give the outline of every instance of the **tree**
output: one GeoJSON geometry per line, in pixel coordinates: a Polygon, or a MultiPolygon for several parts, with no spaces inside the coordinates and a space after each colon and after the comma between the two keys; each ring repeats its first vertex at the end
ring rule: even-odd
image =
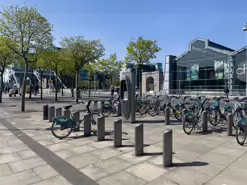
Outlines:
{"type": "Polygon", "coordinates": [[[40,15],[36,8],[24,6],[25,7],[21,7],[17,6],[10,6],[6,8],[4,6],[1,13],[0,22],[0,34],[5,37],[11,40],[13,44],[9,44],[8,47],[17,55],[21,57],[25,64],[24,77],[23,75],[22,89],[21,112],[25,111],[25,101],[26,81],[28,66],[31,63],[36,62],[39,55],[46,46],[46,45],[51,43],[53,38],[51,34],[52,30],[52,27],[48,21],[44,17],[40,15]]]}
{"type": "Polygon", "coordinates": [[[122,66],[122,62],[118,62],[117,59],[117,58],[116,54],[112,54],[111,56],[110,54],[110,58],[101,60],[98,64],[97,66],[99,67],[99,71],[103,72],[104,74],[110,78],[111,84],[112,86],[113,82],[113,77],[121,70],[122,66]]]}
{"type": "Polygon", "coordinates": [[[3,81],[3,75],[7,67],[12,64],[15,60],[16,58],[12,51],[12,50],[9,49],[6,43],[10,41],[8,39],[4,37],[0,37],[0,103],[2,103],[2,97],[3,81]]]}
{"type": "Polygon", "coordinates": [[[132,40],[127,47],[127,52],[126,61],[130,63],[135,63],[135,64],[137,68],[137,72],[140,74],[139,79],[139,85],[140,95],[142,95],[142,68],[143,64],[147,64],[150,63],[150,60],[156,58],[156,53],[160,51],[162,49],[157,46],[157,41],[148,40],[144,40],[143,37],[140,37],[136,40],[132,40]]]}
{"type": "MultiPolygon", "coordinates": [[[[65,37],[60,43],[62,47],[67,49],[71,55],[71,59],[73,60],[76,73],[75,85],[76,91],[77,93],[78,89],[79,74],[82,67],[92,61],[98,60],[99,58],[103,56],[104,52],[104,48],[100,41],[101,40],[95,40],[91,41],[85,40],[82,36],[78,36],[76,37],[65,37]]],[[[78,95],[76,92],[76,103],[78,103],[78,95]]]]}
{"type": "Polygon", "coordinates": [[[58,85],[58,71],[60,66],[61,66],[63,59],[63,52],[59,51],[60,49],[53,46],[52,45],[50,49],[45,51],[40,55],[41,61],[43,61],[43,64],[47,66],[53,71],[54,71],[56,75],[55,80],[55,101],[57,101],[58,85]]]}
{"type": "Polygon", "coordinates": [[[91,88],[93,75],[98,72],[98,66],[97,62],[89,62],[89,63],[84,65],[84,70],[87,70],[88,72],[88,84],[89,94],[89,98],[91,98],[91,88]]]}

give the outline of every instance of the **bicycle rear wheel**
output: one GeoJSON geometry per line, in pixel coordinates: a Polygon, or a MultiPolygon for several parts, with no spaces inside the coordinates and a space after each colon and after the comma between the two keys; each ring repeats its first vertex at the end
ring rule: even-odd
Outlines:
{"type": "Polygon", "coordinates": [[[239,111],[236,110],[233,114],[233,126],[236,130],[236,123],[240,117],[241,116],[239,111]]]}
{"type": "Polygon", "coordinates": [[[51,128],[51,131],[53,135],[57,138],[61,139],[65,138],[69,136],[73,130],[73,127],[72,122],[68,122],[63,124],[60,123],[59,125],[56,121],[53,121],[51,128]]]}
{"type": "Polygon", "coordinates": [[[159,107],[155,104],[150,104],[148,107],[148,114],[151,116],[156,116],[157,115],[159,111],[159,107]]]}
{"type": "Polygon", "coordinates": [[[212,110],[209,114],[209,121],[213,126],[217,126],[220,122],[220,117],[221,119],[220,112],[216,109],[214,110],[212,110]]]}
{"type": "Polygon", "coordinates": [[[236,139],[239,145],[243,146],[246,140],[246,134],[247,134],[244,128],[242,127],[237,127],[236,130],[236,139]]]}
{"type": "Polygon", "coordinates": [[[186,121],[184,122],[183,123],[183,128],[184,132],[188,135],[190,135],[194,127],[194,124],[192,122],[186,121]]]}
{"type": "Polygon", "coordinates": [[[103,106],[102,104],[101,113],[104,117],[106,117],[110,116],[110,115],[112,112],[112,105],[108,104],[104,104],[103,106]]]}

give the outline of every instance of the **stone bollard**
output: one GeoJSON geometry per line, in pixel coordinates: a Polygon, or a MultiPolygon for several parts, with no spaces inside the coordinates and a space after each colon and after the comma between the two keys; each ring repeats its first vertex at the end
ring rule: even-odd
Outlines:
{"type": "MultiPolygon", "coordinates": [[[[78,111],[74,113],[73,114],[73,120],[77,125],[79,123],[80,119],[80,112],[78,111]]],[[[80,125],[78,125],[78,126],[74,128],[74,131],[80,131],[80,125]]]]}
{"type": "Polygon", "coordinates": [[[48,118],[49,122],[53,122],[52,121],[55,116],[55,108],[56,107],[52,106],[48,108],[48,118]]]}
{"type": "Polygon", "coordinates": [[[166,107],[165,110],[165,124],[168,125],[169,125],[170,119],[169,121],[170,115],[170,111],[169,107],[166,107]]]}
{"type": "Polygon", "coordinates": [[[43,108],[43,120],[48,120],[48,108],[49,106],[48,105],[44,105],[43,108]]]}
{"type": "Polygon", "coordinates": [[[100,117],[99,119],[98,117],[97,130],[97,141],[103,141],[105,138],[105,118],[104,117],[100,117]]]}
{"type": "Polygon", "coordinates": [[[84,117],[84,136],[86,136],[86,137],[91,135],[91,114],[86,114],[84,117]]]}
{"type": "Polygon", "coordinates": [[[68,117],[66,118],[70,118],[70,114],[71,114],[70,110],[64,110],[63,116],[68,117]]]}
{"type": "Polygon", "coordinates": [[[121,103],[119,102],[117,106],[117,116],[122,116],[122,114],[121,103]]]}
{"type": "Polygon", "coordinates": [[[227,136],[232,136],[232,132],[233,120],[233,116],[230,112],[227,116],[227,136]]]}
{"type": "Polygon", "coordinates": [[[115,121],[114,122],[114,147],[120,147],[122,144],[122,120],[120,119],[115,121]]]}
{"type": "Polygon", "coordinates": [[[168,167],[172,165],[172,147],[173,149],[172,144],[172,130],[169,129],[169,130],[164,131],[163,136],[163,165],[164,167],[168,167]]]}
{"type": "Polygon", "coordinates": [[[137,125],[135,128],[135,155],[138,156],[142,155],[143,153],[144,142],[143,135],[143,124],[139,124],[141,125],[137,125]]]}
{"type": "Polygon", "coordinates": [[[202,114],[202,132],[207,132],[208,130],[208,116],[206,111],[203,111],[202,114]]]}
{"type": "Polygon", "coordinates": [[[62,114],[62,108],[60,107],[61,108],[57,108],[56,111],[56,117],[63,115],[62,114]]]}

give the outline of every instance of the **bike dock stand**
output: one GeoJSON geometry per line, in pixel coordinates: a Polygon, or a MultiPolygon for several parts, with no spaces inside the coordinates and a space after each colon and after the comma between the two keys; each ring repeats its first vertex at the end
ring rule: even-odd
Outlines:
{"type": "Polygon", "coordinates": [[[49,122],[53,122],[52,121],[55,116],[55,108],[56,107],[52,106],[48,108],[48,118],[49,122]]]}
{"type": "Polygon", "coordinates": [[[63,115],[64,116],[68,118],[70,118],[70,110],[64,110],[63,115]]]}
{"type": "Polygon", "coordinates": [[[114,147],[118,147],[122,146],[122,120],[120,119],[115,121],[114,122],[114,147]]]}
{"type": "Polygon", "coordinates": [[[86,137],[91,136],[91,114],[88,114],[84,115],[84,136],[86,137]]]}
{"type": "Polygon", "coordinates": [[[43,108],[43,120],[48,120],[48,108],[49,106],[48,105],[44,105],[43,108]]]}
{"type": "Polygon", "coordinates": [[[135,155],[138,156],[142,155],[143,153],[144,143],[143,134],[144,136],[143,131],[144,131],[143,127],[143,124],[140,124],[136,126],[135,129],[135,155]]]}
{"type": "Polygon", "coordinates": [[[232,132],[233,120],[233,116],[230,112],[227,116],[227,136],[232,136],[232,132]]]}
{"type": "Polygon", "coordinates": [[[55,113],[56,117],[63,115],[62,114],[62,108],[61,107],[56,109],[56,115],[55,113]]]}
{"type": "Polygon", "coordinates": [[[172,142],[172,130],[170,129],[165,131],[164,130],[163,137],[163,166],[166,167],[170,167],[172,164],[172,149],[173,151],[172,142]]]}
{"type": "Polygon", "coordinates": [[[78,124],[80,120],[80,112],[78,111],[74,113],[73,114],[73,121],[79,125],[75,128],[74,127],[74,131],[80,131],[80,124],[78,124]]]}
{"type": "Polygon", "coordinates": [[[207,111],[203,111],[202,114],[202,132],[205,133],[208,131],[208,122],[207,111]]]}
{"type": "Polygon", "coordinates": [[[121,103],[119,102],[117,106],[117,116],[122,116],[122,114],[121,103]]]}
{"type": "Polygon", "coordinates": [[[97,121],[98,121],[97,126],[97,141],[101,141],[105,140],[105,118],[103,117],[99,117],[97,121]]]}
{"type": "Polygon", "coordinates": [[[169,125],[170,123],[170,119],[169,121],[170,117],[170,112],[169,107],[166,107],[165,110],[165,125],[169,125]]]}

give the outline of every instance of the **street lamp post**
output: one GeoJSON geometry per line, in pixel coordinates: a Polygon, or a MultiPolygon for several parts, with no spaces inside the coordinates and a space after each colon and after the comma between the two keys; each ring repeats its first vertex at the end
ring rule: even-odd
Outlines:
{"type": "MultiPolygon", "coordinates": [[[[246,50],[246,66],[244,68],[244,73],[246,77],[246,97],[247,95],[247,74],[246,70],[247,64],[247,48],[245,48],[246,50]]],[[[243,30],[245,32],[247,32],[247,23],[245,23],[243,30]]]]}

